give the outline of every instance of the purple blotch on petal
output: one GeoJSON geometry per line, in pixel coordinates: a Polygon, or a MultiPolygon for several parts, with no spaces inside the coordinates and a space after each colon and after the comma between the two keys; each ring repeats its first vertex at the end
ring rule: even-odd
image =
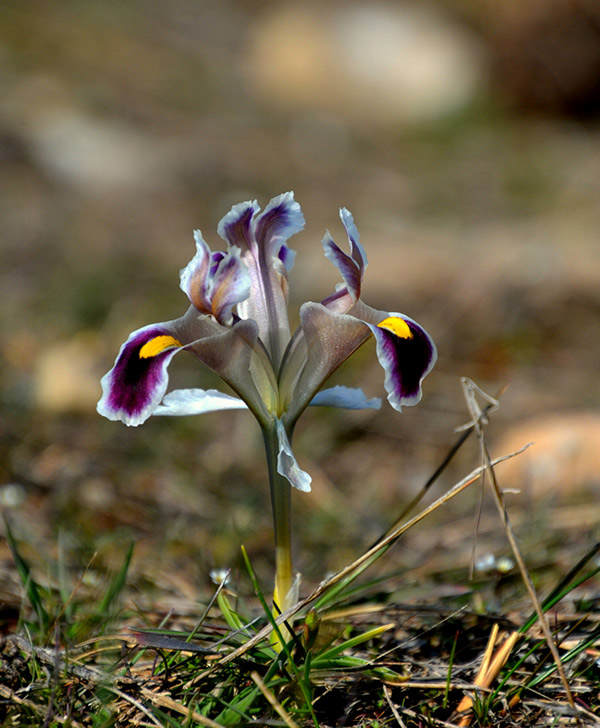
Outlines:
{"type": "Polygon", "coordinates": [[[154,338],[161,336],[172,336],[172,331],[155,325],[135,331],[121,348],[113,367],[102,379],[103,395],[97,406],[99,413],[112,420],[119,420],[128,425],[136,426],[144,422],[153,412],[158,405],[166,391],[168,382],[167,367],[171,359],[180,349],[176,347],[167,348],[155,356],[141,358],[140,353],[143,346],[154,338]]]}
{"type": "Polygon", "coordinates": [[[385,328],[369,324],[376,340],[378,358],[385,371],[385,386],[390,404],[400,412],[402,405],[416,405],[422,397],[421,384],[424,378],[432,369],[437,358],[437,353],[435,345],[428,333],[418,324],[413,320],[403,315],[395,314],[389,316],[398,316],[407,324],[412,334],[411,338],[400,337],[385,328]]]}
{"type": "Polygon", "coordinates": [[[279,251],[278,255],[279,259],[283,264],[286,271],[289,273],[291,270],[295,261],[296,252],[284,244],[279,251]]]}

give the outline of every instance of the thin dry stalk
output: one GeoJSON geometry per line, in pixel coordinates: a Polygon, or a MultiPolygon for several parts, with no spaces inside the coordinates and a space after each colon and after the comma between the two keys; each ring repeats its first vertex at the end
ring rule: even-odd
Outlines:
{"type": "Polygon", "coordinates": [[[391,698],[390,692],[388,686],[384,684],[383,689],[384,696],[400,728],[407,728],[399,713],[396,707],[391,698]]]}
{"type": "Polygon", "coordinates": [[[549,649],[552,655],[570,707],[577,712],[577,708],[556,646],[542,607],[536,592],[507,512],[502,492],[498,484],[494,468],[495,463],[491,459],[483,427],[488,422],[476,403],[475,394],[481,394],[489,400],[489,396],[484,394],[479,387],[470,380],[463,377],[462,381],[466,400],[479,439],[482,459],[482,475],[489,474],[494,500],[499,512],[502,523],[524,583],[539,619],[542,630],[549,649]]]}
{"type": "Polygon", "coordinates": [[[257,672],[252,672],[251,677],[263,695],[289,728],[298,728],[297,724],[296,724],[288,713],[277,699],[273,693],[265,684],[257,672]]]}
{"type": "Polygon", "coordinates": [[[210,728],[223,728],[222,725],[202,715],[179,703],[163,693],[156,693],[146,688],[142,688],[141,692],[142,696],[154,705],[176,711],[180,714],[192,719],[201,725],[210,728]]]}

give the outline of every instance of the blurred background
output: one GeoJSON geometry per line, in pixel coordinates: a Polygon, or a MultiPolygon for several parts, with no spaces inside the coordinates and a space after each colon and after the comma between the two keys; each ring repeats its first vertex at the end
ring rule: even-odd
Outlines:
{"type": "MultiPolygon", "coordinates": [[[[422,322],[437,342],[440,360],[425,383],[423,402],[399,415],[385,405],[379,413],[307,412],[297,431],[295,448],[300,464],[314,476],[313,493],[295,497],[298,563],[308,585],[355,556],[384,530],[437,466],[456,437],[453,429],[469,420],[459,380],[469,376],[491,395],[507,387],[488,430],[493,456],[536,442],[527,454],[498,470],[502,486],[523,491],[508,498],[528,554],[539,565],[557,543],[584,548],[598,538],[597,498],[600,481],[600,7],[596,0],[478,0],[291,2],[260,0],[153,0],[56,2],[4,0],[0,8],[0,105],[1,325],[0,504],[37,565],[61,552],[78,569],[97,551],[96,566],[118,560],[129,540],[136,538],[135,583],[142,604],[154,584],[159,598],[195,600],[207,586],[210,567],[240,565],[239,544],[245,543],[260,573],[268,579],[272,549],[267,485],[259,429],[245,412],[151,421],[136,430],[105,421],[94,412],[101,379],[131,329],[180,316],[188,304],[178,287],[178,272],[193,256],[193,228],[217,248],[216,224],[233,203],[256,198],[262,203],[292,188],[307,218],[306,229],[291,241],[299,256],[290,280],[292,312],[305,300],[322,300],[339,281],[335,269],[323,259],[320,242],[327,227],[345,245],[338,209],[346,205],[353,213],[370,260],[363,296],[374,307],[404,312],[422,322]]],[[[442,512],[394,551],[395,568],[409,572],[404,583],[419,584],[419,568],[429,575],[468,568],[473,541],[482,556],[507,552],[494,511],[472,538],[475,491],[442,512]]],[[[383,377],[369,345],[337,374],[335,381],[363,387],[369,396],[383,395],[383,377]]],[[[182,355],[171,368],[173,386],[216,386],[213,378],[182,355]]],[[[467,444],[434,495],[479,464],[476,440],[467,444]]],[[[15,585],[6,545],[0,551],[5,593],[15,585]]]]}

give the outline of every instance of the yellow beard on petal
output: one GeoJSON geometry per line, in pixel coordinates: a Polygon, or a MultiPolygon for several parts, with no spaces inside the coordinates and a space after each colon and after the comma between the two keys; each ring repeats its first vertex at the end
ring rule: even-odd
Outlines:
{"type": "Polygon", "coordinates": [[[413,338],[413,334],[408,325],[404,320],[398,317],[388,317],[379,323],[377,326],[385,329],[397,336],[404,339],[409,339],[413,338]]]}
{"type": "Polygon", "coordinates": [[[139,357],[143,359],[146,358],[151,358],[156,356],[168,348],[175,347],[181,347],[182,345],[178,340],[171,336],[167,335],[161,335],[151,339],[142,346],[139,352],[139,357]]]}

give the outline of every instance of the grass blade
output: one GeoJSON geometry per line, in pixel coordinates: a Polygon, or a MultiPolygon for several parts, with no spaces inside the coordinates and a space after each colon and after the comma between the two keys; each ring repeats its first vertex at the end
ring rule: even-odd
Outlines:
{"type": "Polygon", "coordinates": [[[99,605],[99,612],[103,614],[108,613],[111,607],[122,591],[125,585],[127,573],[129,568],[133,552],[134,544],[132,541],[129,546],[123,563],[120,569],[111,581],[99,605]]]}
{"type": "Polygon", "coordinates": [[[41,634],[46,635],[50,621],[49,615],[44,605],[42,594],[42,587],[34,580],[29,566],[25,559],[21,556],[18,546],[6,517],[5,520],[6,538],[14,560],[17,570],[25,591],[28,600],[37,615],[41,634]]]}

